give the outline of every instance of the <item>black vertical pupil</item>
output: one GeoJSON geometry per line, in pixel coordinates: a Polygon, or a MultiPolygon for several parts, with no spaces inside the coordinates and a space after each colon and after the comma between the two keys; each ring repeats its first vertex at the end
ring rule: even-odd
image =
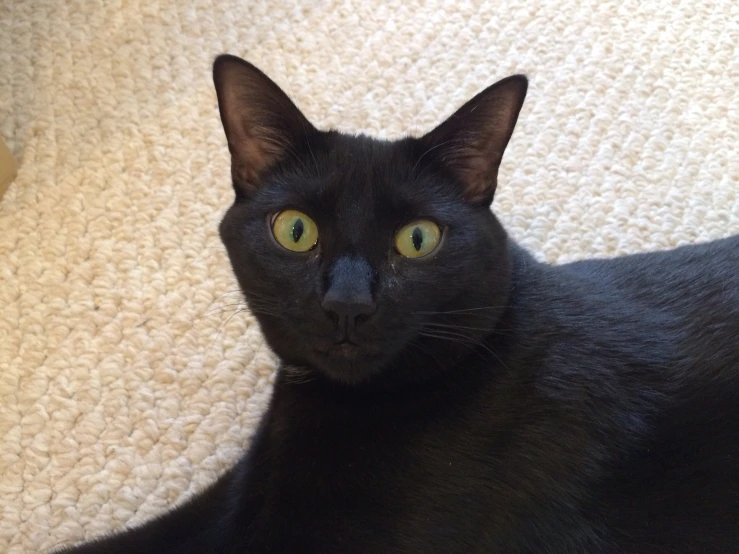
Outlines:
{"type": "Polygon", "coordinates": [[[416,251],[420,251],[423,241],[423,233],[417,226],[412,233],[412,241],[416,251]]]}
{"type": "Polygon", "coordinates": [[[297,219],[293,226],[292,233],[293,240],[297,243],[301,237],[304,231],[304,225],[302,219],[297,219]]]}

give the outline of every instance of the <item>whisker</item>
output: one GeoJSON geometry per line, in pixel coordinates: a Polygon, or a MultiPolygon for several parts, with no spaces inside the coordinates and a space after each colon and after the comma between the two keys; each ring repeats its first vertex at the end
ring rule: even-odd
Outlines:
{"type": "Polygon", "coordinates": [[[312,372],[303,367],[288,365],[284,365],[282,369],[284,377],[286,383],[295,384],[304,384],[312,381],[316,379],[316,375],[312,372]]]}
{"type": "Polygon", "coordinates": [[[217,315],[222,315],[230,312],[235,311],[242,308],[230,308],[232,309],[216,310],[202,315],[194,318],[192,321],[192,325],[200,321],[205,318],[217,315]]]}
{"type": "MultiPolygon", "coordinates": [[[[320,173],[319,167],[311,146],[308,134],[305,126],[305,122],[301,120],[301,125],[309,151],[314,162],[316,170],[316,174],[320,173]]],[[[293,90],[291,84],[288,74],[283,51],[283,55],[281,59],[283,65],[283,69],[290,94],[293,100],[296,98],[293,90]]],[[[307,173],[308,169],[305,163],[301,162],[307,173]]],[[[297,160],[297,155],[293,154],[297,160]]]]}
{"type": "Polygon", "coordinates": [[[229,291],[223,293],[212,300],[205,308],[207,310],[222,298],[225,296],[232,294],[241,293],[240,289],[229,291]]]}
{"type": "MultiPolygon", "coordinates": [[[[425,328],[443,330],[449,329],[456,330],[482,331],[491,334],[506,336],[510,335],[508,334],[505,329],[501,329],[493,326],[487,327],[477,327],[443,323],[431,322],[426,322],[424,325],[425,328]]],[[[495,320],[495,318],[490,318],[491,320],[495,320]]]]}
{"type": "MultiPolygon", "coordinates": [[[[295,160],[299,162],[306,171],[307,173],[309,172],[309,168],[308,167],[305,163],[290,147],[286,146],[284,146],[285,151],[290,154],[295,158],[295,160]]],[[[315,157],[314,160],[315,162],[315,157]]]]}
{"type": "Polygon", "coordinates": [[[418,311],[412,313],[418,315],[436,315],[451,314],[472,312],[484,310],[497,310],[504,309],[508,306],[483,306],[479,307],[467,308],[451,310],[435,311],[418,311]]]}
{"type": "Polygon", "coordinates": [[[459,337],[451,336],[438,335],[434,333],[419,333],[419,336],[444,340],[458,344],[462,346],[466,347],[474,352],[476,352],[481,359],[485,360],[485,357],[479,351],[477,348],[479,346],[486,348],[490,353],[494,354],[482,344],[478,342],[470,340],[461,340],[459,337]]]}
{"type": "Polygon", "coordinates": [[[487,327],[476,327],[460,325],[450,324],[431,322],[426,322],[423,326],[430,328],[435,327],[442,328],[447,329],[445,328],[463,330],[486,331],[491,331],[494,329],[487,327]]]}
{"type": "Polygon", "coordinates": [[[456,139],[451,139],[435,145],[431,147],[422,154],[418,159],[416,163],[413,167],[410,173],[413,174],[413,173],[423,158],[432,151],[438,148],[454,141],[456,139]]]}
{"type": "Polygon", "coordinates": [[[424,353],[431,357],[437,364],[442,369],[444,365],[432,352],[416,339],[413,339],[408,342],[408,345],[422,351],[424,353]]]}
{"type": "Polygon", "coordinates": [[[430,336],[427,334],[432,333],[438,336],[442,336],[456,338],[466,342],[478,344],[476,343],[480,342],[476,340],[463,333],[440,329],[430,329],[428,330],[424,329],[419,332],[419,335],[423,335],[430,336]]]}
{"type": "Polygon", "coordinates": [[[239,309],[233,314],[220,326],[215,338],[213,340],[203,360],[207,359],[211,351],[223,330],[226,326],[234,317],[240,313],[247,311],[243,309],[239,309]]]}
{"type": "Polygon", "coordinates": [[[237,307],[237,306],[242,307],[246,307],[246,304],[243,302],[236,302],[238,303],[227,304],[215,307],[214,309],[208,312],[203,313],[200,317],[206,317],[213,314],[221,312],[227,309],[237,307]]]}
{"type": "Polygon", "coordinates": [[[252,302],[244,305],[253,311],[260,309],[265,309],[276,312],[276,313],[282,311],[282,307],[278,304],[252,302]]]}
{"type": "Polygon", "coordinates": [[[273,310],[266,308],[257,307],[253,307],[246,310],[253,314],[260,314],[269,316],[274,317],[283,317],[293,309],[287,310],[273,310]]]}
{"type": "Polygon", "coordinates": [[[458,343],[458,344],[473,347],[481,347],[497,359],[503,367],[507,370],[509,369],[500,357],[490,348],[482,342],[475,341],[464,335],[459,335],[449,331],[444,331],[436,330],[430,333],[423,331],[419,332],[419,336],[425,336],[458,343]]]}
{"type": "Polygon", "coordinates": [[[239,293],[237,294],[242,294],[242,293],[241,289],[235,289],[223,293],[216,297],[216,298],[214,301],[219,299],[222,298],[222,297],[230,294],[234,294],[239,293]]]}

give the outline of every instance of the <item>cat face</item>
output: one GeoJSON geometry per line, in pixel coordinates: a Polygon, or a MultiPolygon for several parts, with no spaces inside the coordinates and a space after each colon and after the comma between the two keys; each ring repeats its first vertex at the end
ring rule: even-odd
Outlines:
{"type": "Polygon", "coordinates": [[[391,142],[315,129],[276,85],[250,64],[228,55],[216,59],[214,74],[222,118],[231,153],[236,201],[224,217],[220,231],[240,286],[270,345],[284,363],[317,372],[337,382],[355,385],[381,378],[418,380],[438,372],[475,349],[481,338],[491,333],[505,303],[510,280],[505,233],[489,209],[495,187],[498,166],[525,95],[526,79],[511,77],[484,91],[426,136],[391,142]]]}

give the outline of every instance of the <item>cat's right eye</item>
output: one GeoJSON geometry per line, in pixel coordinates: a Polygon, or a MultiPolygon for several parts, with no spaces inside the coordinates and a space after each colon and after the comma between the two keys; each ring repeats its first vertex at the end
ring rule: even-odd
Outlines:
{"type": "Polygon", "coordinates": [[[420,258],[426,256],[435,250],[439,244],[441,239],[441,231],[438,225],[432,221],[428,220],[418,220],[407,225],[400,229],[395,238],[395,246],[397,251],[402,255],[408,258],[420,258]]]}
{"type": "Polygon", "coordinates": [[[276,240],[280,245],[288,250],[295,252],[306,252],[314,248],[318,240],[318,230],[316,224],[310,217],[303,213],[296,210],[286,210],[277,214],[272,221],[272,232],[276,240]]]}

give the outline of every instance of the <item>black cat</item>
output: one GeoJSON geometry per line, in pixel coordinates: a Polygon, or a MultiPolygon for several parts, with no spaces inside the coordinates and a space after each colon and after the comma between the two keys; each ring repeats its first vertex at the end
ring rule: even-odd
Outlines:
{"type": "Polygon", "coordinates": [[[702,554],[739,552],[739,237],[662,252],[552,266],[537,262],[511,241],[489,208],[495,191],[497,170],[528,88],[525,76],[511,76],[484,90],[426,136],[390,142],[317,130],[273,82],[249,63],[223,55],[215,61],[214,74],[221,115],[232,157],[236,199],[219,229],[241,288],[269,343],[282,360],[270,405],[245,457],[209,489],[147,525],[64,552],[180,554],[199,553],[523,553],[702,554]]]}

